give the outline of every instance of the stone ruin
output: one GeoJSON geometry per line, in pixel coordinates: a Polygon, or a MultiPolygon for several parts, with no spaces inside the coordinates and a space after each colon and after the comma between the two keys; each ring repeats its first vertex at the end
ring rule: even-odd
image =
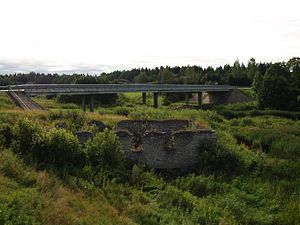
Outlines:
{"type": "Polygon", "coordinates": [[[188,120],[166,120],[162,121],[148,120],[125,120],[119,122],[116,127],[116,133],[123,147],[125,158],[129,161],[145,164],[152,168],[159,169],[184,169],[193,168],[197,165],[199,148],[205,143],[215,140],[216,136],[214,131],[203,129],[194,131],[188,130],[190,124],[188,120]]]}
{"type": "MultiPolygon", "coordinates": [[[[190,122],[187,120],[166,120],[162,121],[150,120],[124,120],[117,123],[116,128],[116,134],[119,138],[126,160],[135,163],[140,163],[145,164],[151,168],[160,169],[189,169],[197,166],[199,148],[208,142],[215,141],[216,137],[215,132],[212,130],[202,129],[193,131],[189,130],[190,126],[190,122]]],[[[75,133],[81,143],[84,144],[89,139],[93,137],[92,133],[84,131],[75,133]]]]}

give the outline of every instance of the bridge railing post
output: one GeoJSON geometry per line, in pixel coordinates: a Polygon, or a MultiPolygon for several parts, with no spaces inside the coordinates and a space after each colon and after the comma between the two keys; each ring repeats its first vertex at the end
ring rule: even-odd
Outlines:
{"type": "Polygon", "coordinates": [[[189,105],[189,93],[187,91],[185,94],[185,104],[188,105],[189,105]]]}
{"type": "Polygon", "coordinates": [[[90,112],[94,112],[94,97],[92,94],[90,97],[90,112]]]}
{"type": "Polygon", "coordinates": [[[82,111],[85,112],[86,112],[86,106],[85,101],[85,97],[83,94],[82,99],[82,111]]]}
{"type": "Polygon", "coordinates": [[[202,92],[198,92],[198,108],[202,108],[202,92]]]}
{"type": "Polygon", "coordinates": [[[142,104],[145,105],[146,105],[147,98],[146,93],[142,93],[142,104]]]}
{"type": "Polygon", "coordinates": [[[158,108],[158,93],[154,93],[153,97],[154,95],[154,108],[158,108]]]}

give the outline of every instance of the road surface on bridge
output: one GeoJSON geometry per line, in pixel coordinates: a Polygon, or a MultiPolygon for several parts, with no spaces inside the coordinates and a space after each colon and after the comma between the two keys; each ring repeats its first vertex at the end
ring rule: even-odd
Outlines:
{"type": "Polygon", "coordinates": [[[188,93],[211,92],[226,92],[236,88],[235,86],[223,85],[196,85],[174,84],[28,84],[24,85],[14,85],[7,87],[1,87],[0,89],[3,91],[9,90],[18,91],[22,91],[31,96],[36,95],[83,95],[102,94],[125,93],[158,93],[183,92],[188,93]]]}

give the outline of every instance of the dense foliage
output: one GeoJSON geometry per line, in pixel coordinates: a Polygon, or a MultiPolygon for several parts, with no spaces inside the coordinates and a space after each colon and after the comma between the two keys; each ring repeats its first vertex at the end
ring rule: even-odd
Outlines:
{"type": "Polygon", "coordinates": [[[18,225],[41,224],[185,224],[274,224],[290,225],[299,224],[300,206],[299,142],[300,132],[299,116],[297,112],[270,110],[258,110],[256,103],[245,103],[233,105],[206,106],[207,110],[171,110],[167,108],[155,109],[144,106],[109,108],[99,114],[84,114],[74,111],[54,111],[47,113],[12,111],[2,111],[0,118],[1,122],[0,131],[0,224],[14,224],[18,225]],[[112,127],[117,118],[124,119],[124,115],[134,119],[168,119],[179,118],[192,120],[192,129],[211,126],[217,131],[218,143],[203,143],[199,150],[199,165],[193,173],[185,174],[174,171],[153,172],[144,165],[131,165],[123,160],[120,145],[113,131],[107,129],[103,132],[95,133],[95,137],[82,146],[71,132],[93,128],[88,126],[88,120],[100,117],[112,127]],[[66,121],[67,130],[54,128],[54,124],[59,121],[66,121]]]}
{"type": "MultiPolygon", "coordinates": [[[[259,109],[261,102],[256,102],[228,105],[204,105],[202,110],[183,109],[179,110],[169,107],[154,108],[138,105],[141,100],[141,95],[122,96],[119,100],[126,103],[121,106],[96,109],[96,113],[86,114],[72,110],[56,110],[64,105],[59,103],[56,99],[40,99],[41,102],[54,106],[55,110],[50,112],[30,112],[15,110],[11,103],[4,95],[0,96],[0,225],[12,224],[17,225],[41,224],[45,225],[76,224],[141,224],[145,225],[168,224],[184,224],[188,225],[203,224],[231,224],[294,225],[300,223],[300,131],[300,112],[259,109]],[[130,164],[123,159],[122,150],[118,139],[112,130],[106,129],[101,133],[87,122],[94,119],[103,121],[107,126],[113,129],[117,121],[125,119],[191,119],[191,129],[213,128],[217,133],[218,141],[214,143],[203,143],[199,147],[199,164],[193,173],[186,174],[176,170],[166,171],[153,171],[144,165],[130,164]],[[95,137],[82,146],[72,133],[85,130],[93,131],[95,137]],[[66,129],[55,128],[55,123],[66,122],[66,129]]],[[[266,69],[266,73],[260,75],[256,72],[255,78],[261,77],[261,83],[256,80],[255,87],[258,92],[261,85],[272,92],[274,87],[283,88],[278,83],[295,80],[294,84],[288,86],[288,90],[297,90],[296,66],[289,70],[285,69],[291,65],[273,64],[266,69]],[[268,81],[274,82],[276,86],[269,86],[263,82],[266,75],[268,81]],[[288,76],[283,79],[269,75],[279,71],[278,76],[288,76]]],[[[161,73],[163,79],[172,79],[173,75],[161,73]]]]}
{"type": "Polygon", "coordinates": [[[271,63],[256,63],[254,58],[249,60],[247,66],[237,60],[236,60],[233,65],[226,65],[215,68],[211,67],[203,68],[200,66],[192,66],[158,67],[152,69],[148,68],[141,68],[123,71],[116,71],[109,73],[102,73],[101,76],[96,76],[80,74],[74,74],[70,75],[64,74],[60,75],[56,74],[48,74],[32,72],[28,74],[24,74],[20,73],[0,76],[0,85],[24,84],[28,83],[43,84],[89,84],[122,83],[165,83],[188,84],[226,84],[244,86],[251,86],[254,77],[257,73],[264,74],[266,70],[270,67],[271,63]]]}
{"type": "Polygon", "coordinates": [[[289,67],[278,63],[274,64],[269,67],[264,75],[258,74],[256,75],[254,84],[254,88],[257,94],[258,99],[258,103],[260,108],[283,109],[297,109],[299,106],[299,101],[297,101],[298,96],[300,96],[300,83],[296,81],[300,79],[300,59],[291,67],[289,67]]]}
{"type": "MultiPolygon", "coordinates": [[[[276,109],[295,110],[299,108],[300,94],[300,58],[294,57],[287,62],[277,63],[257,63],[254,58],[251,58],[246,65],[236,60],[232,66],[228,65],[222,66],[215,68],[211,67],[203,68],[201,66],[163,67],[150,69],[148,68],[142,68],[123,71],[116,71],[109,73],[103,73],[99,76],[81,74],[65,75],[36,73],[32,72],[28,74],[21,73],[8,75],[0,75],[0,85],[25,84],[29,83],[40,84],[96,84],[133,83],[192,84],[225,84],[241,86],[251,86],[252,84],[258,100],[259,107],[263,109],[267,108],[276,109]]],[[[96,104],[115,104],[118,102],[116,94],[109,95],[95,95],[94,100],[96,104]]],[[[82,96],[58,96],[59,101],[63,103],[73,103],[80,104],[82,100],[82,96]]],[[[184,94],[173,94],[166,94],[164,104],[166,105],[172,102],[184,99],[184,94]]]]}

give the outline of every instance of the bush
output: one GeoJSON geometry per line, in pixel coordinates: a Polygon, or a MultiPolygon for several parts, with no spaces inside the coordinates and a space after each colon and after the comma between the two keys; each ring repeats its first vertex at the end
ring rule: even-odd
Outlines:
{"type": "Polygon", "coordinates": [[[197,169],[202,172],[226,174],[229,176],[231,176],[235,174],[239,174],[244,171],[245,167],[244,163],[241,156],[237,153],[240,151],[239,146],[237,146],[232,137],[220,132],[218,135],[217,141],[213,141],[202,143],[199,147],[199,165],[197,169]]]}
{"type": "Polygon", "coordinates": [[[127,116],[131,113],[132,109],[128,107],[115,107],[114,110],[115,113],[119,115],[127,116]]]}
{"type": "Polygon", "coordinates": [[[20,119],[16,124],[13,129],[13,133],[14,139],[12,143],[12,148],[15,152],[20,154],[23,155],[27,155],[32,152],[31,151],[33,142],[34,144],[34,139],[38,136],[43,132],[42,128],[35,122],[27,119],[20,119]]]}
{"type": "Polygon", "coordinates": [[[64,111],[66,112],[60,111],[50,112],[49,115],[49,119],[52,120],[59,120],[63,119],[66,120],[67,126],[71,131],[76,131],[83,127],[86,121],[85,113],[72,110],[70,111],[64,111]]]}
{"type": "Polygon", "coordinates": [[[49,133],[35,136],[32,147],[32,153],[34,158],[36,162],[43,166],[44,165],[53,167],[57,169],[75,167],[82,167],[85,163],[85,154],[81,150],[79,142],[77,138],[63,129],[52,129],[49,133]]]}
{"type": "Polygon", "coordinates": [[[89,161],[93,167],[94,166],[100,167],[105,169],[112,168],[121,168],[123,165],[123,156],[121,150],[121,146],[119,141],[117,137],[114,132],[107,129],[107,128],[103,131],[105,132],[100,132],[96,134],[94,138],[87,141],[86,146],[86,151],[89,161]]]}
{"type": "Polygon", "coordinates": [[[64,119],[67,119],[67,127],[72,131],[76,131],[83,127],[86,121],[86,118],[84,113],[83,112],[73,111],[67,111],[65,115],[66,118],[64,119]]]}
{"type": "Polygon", "coordinates": [[[0,145],[4,146],[5,147],[9,147],[13,139],[13,130],[11,125],[7,124],[4,124],[0,126],[0,145]]]}
{"type": "Polygon", "coordinates": [[[65,118],[64,115],[63,111],[50,111],[48,115],[50,120],[57,120],[65,118]]]}

